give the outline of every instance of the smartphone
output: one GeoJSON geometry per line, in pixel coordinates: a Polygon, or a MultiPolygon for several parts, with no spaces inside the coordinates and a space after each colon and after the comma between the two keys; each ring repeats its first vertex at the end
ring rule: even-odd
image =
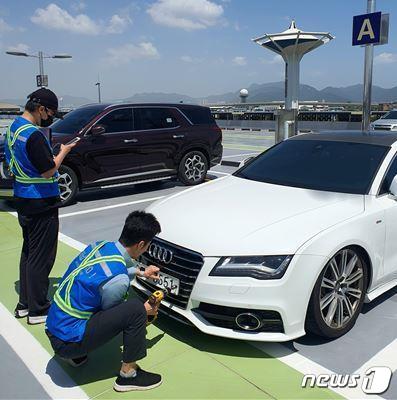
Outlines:
{"type": "Polygon", "coordinates": [[[76,143],[82,139],[80,137],[76,137],[70,141],[66,143],[65,144],[65,145],[69,145],[75,143],[76,143]]]}

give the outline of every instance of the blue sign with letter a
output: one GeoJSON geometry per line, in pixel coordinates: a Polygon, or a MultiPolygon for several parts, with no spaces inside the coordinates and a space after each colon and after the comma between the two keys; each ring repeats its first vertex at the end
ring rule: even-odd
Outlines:
{"type": "Polygon", "coordinates": [[[376,44],[380,43],[381,37],[381,25],[382,13],[380,12],[373,13],[355,16],[353,18],[353,30],[352,45],[355,46],[359,45],[376,44]]]}

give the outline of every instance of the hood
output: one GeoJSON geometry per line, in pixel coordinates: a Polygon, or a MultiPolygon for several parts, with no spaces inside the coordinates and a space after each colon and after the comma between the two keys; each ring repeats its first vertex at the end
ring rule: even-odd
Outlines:
{"type": "Polygon", "coordinates": [[[300,246],[318,233],[328,228],[364,211],[364,195],[325,192],[257,182],[230,176],[212,181],[184,191],[152,204],[146,209],[157,217],[161,225],[162,231],[159,237],[168,241],[199,252],[205,256],[258,255],[295,254],[300,246]]]}
{"type": "Polygon", "coordinates": [[[397,119],[378,119],[371,124],[375,125],[397,125],[397,119]]]}

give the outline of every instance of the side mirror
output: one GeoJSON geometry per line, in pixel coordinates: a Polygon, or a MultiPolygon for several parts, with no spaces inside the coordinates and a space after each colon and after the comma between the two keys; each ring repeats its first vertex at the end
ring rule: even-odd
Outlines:
{"type": "Polygon", "coordinates": [[[98,124],[98,125],[93,126],[90,131],[90,135],[91,134],[95,136],[100,135],[106,132],[106,128],[102,125],[98,124]]]}
{"type": "Polygon", "coordinates": [[[250,156],[252,157],[249,157],[241,161],[239,167],[240,168],[246,165],[250,162],[255,158],[257,157],[254,156],[250,156]]]}
{"type": "Polygon", "coordinates": [[[389,189],[390,197],[397,201],[397,174],[393,179],[389,189]]]}

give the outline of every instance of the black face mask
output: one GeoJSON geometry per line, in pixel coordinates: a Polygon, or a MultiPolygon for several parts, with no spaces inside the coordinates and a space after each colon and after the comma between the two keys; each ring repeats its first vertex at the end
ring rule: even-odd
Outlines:
{"type": "Polygon", "coordinates": [[[41,126],[42,127],[48,127],[53,123],[54,117],[49,115],[47,115],[47,119],[45,120],[41,119],[40,127],[41,126]]]}

